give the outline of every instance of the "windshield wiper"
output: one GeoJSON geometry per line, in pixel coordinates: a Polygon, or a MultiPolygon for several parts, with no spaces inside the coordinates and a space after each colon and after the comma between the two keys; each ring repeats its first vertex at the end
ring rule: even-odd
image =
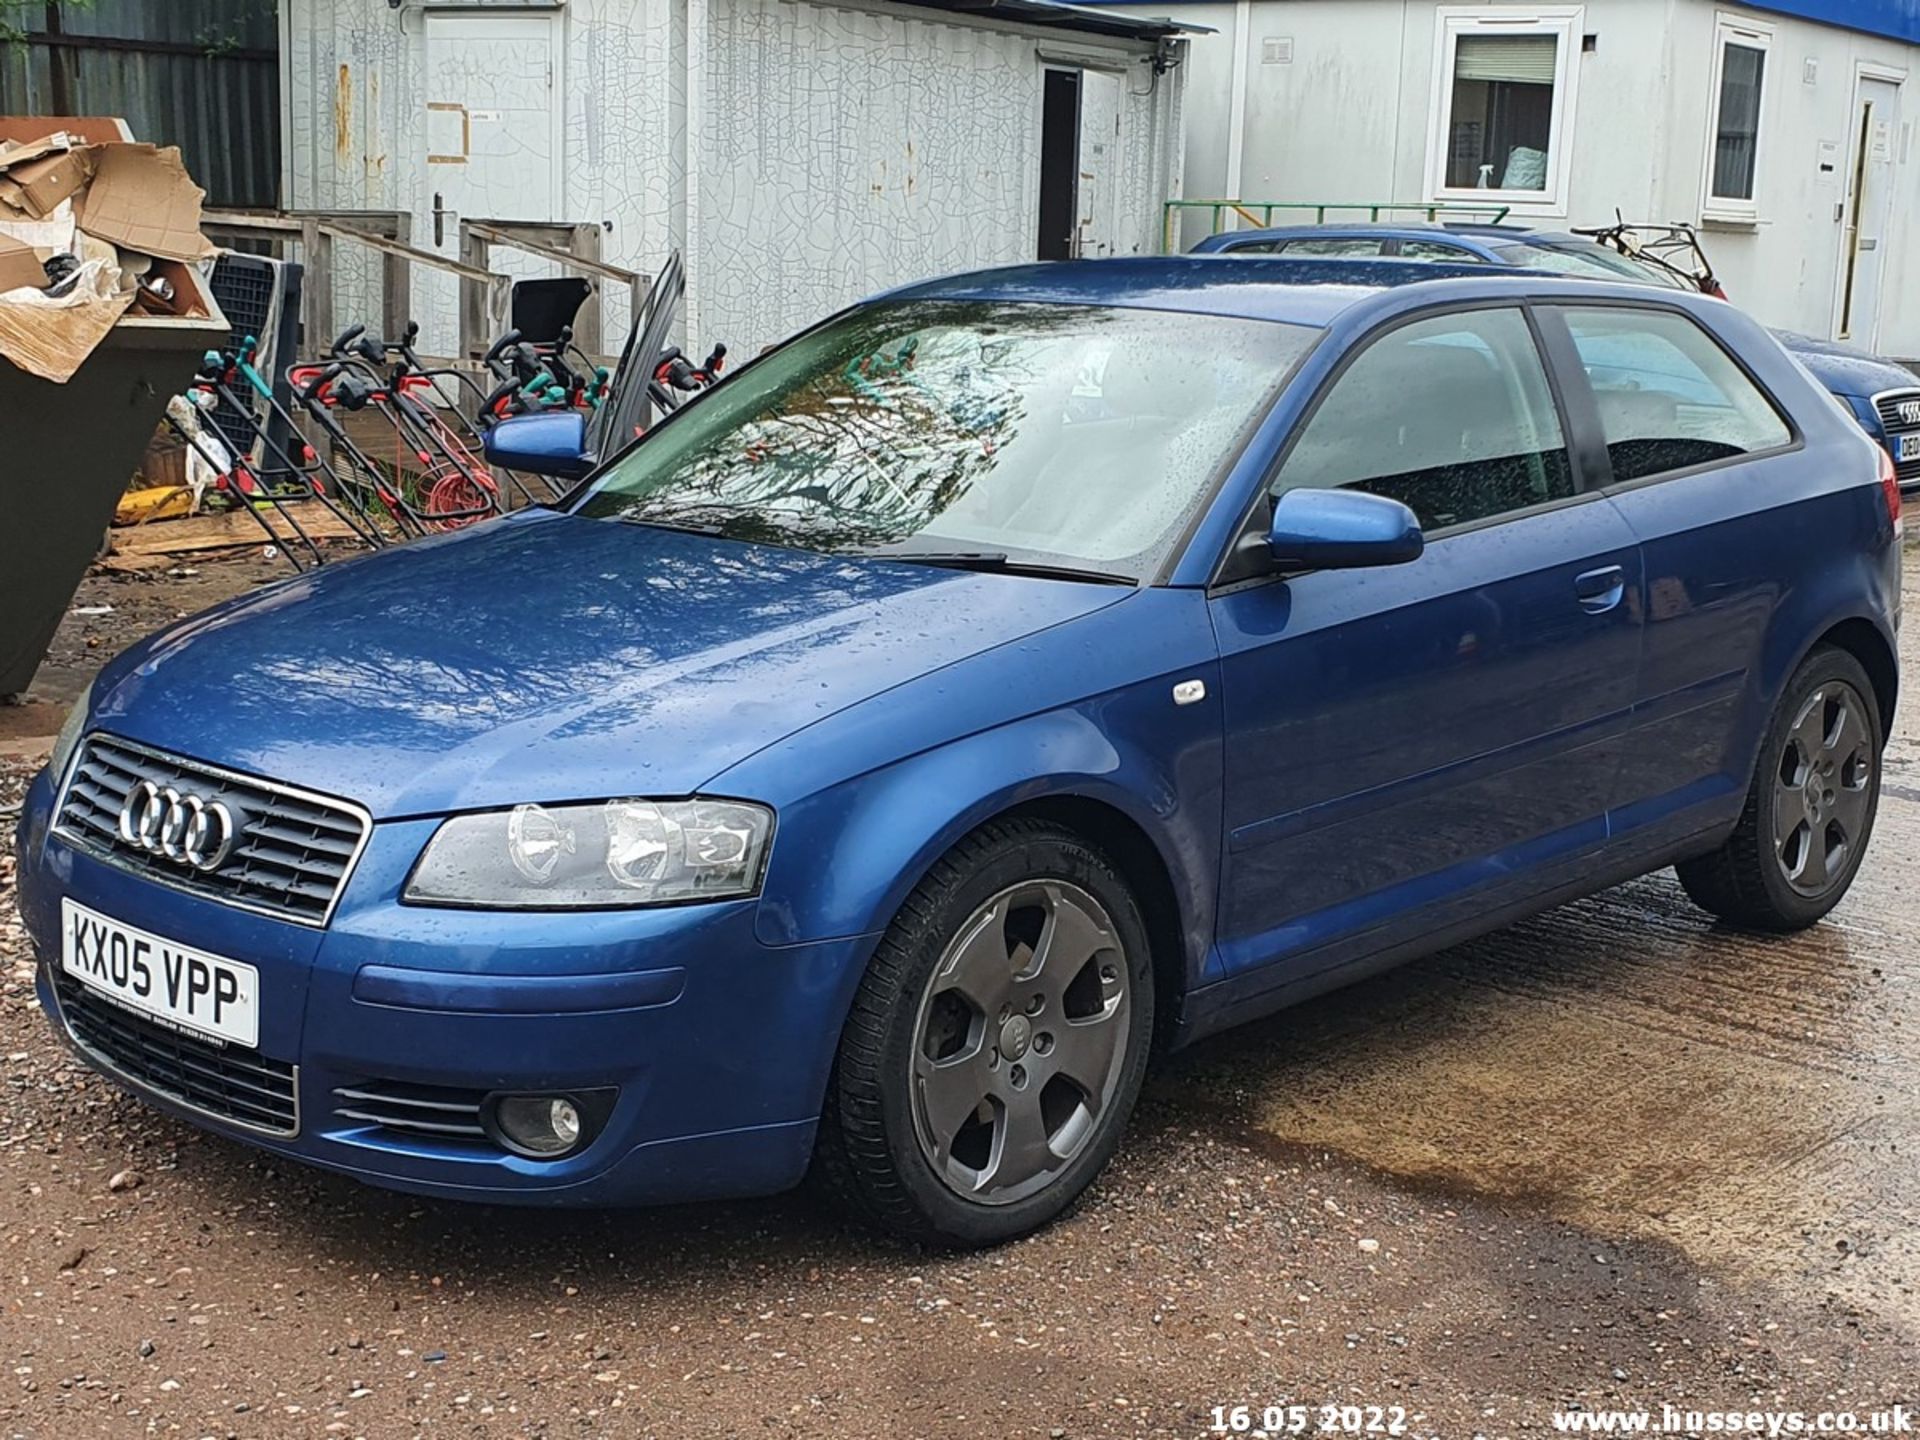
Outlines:
{"type": "Polygon", "coordinates": [[[648,526],[668,530],[710,536],[724,536],[727,526],[724,519],[712,518],[712,510],[698,507],[662,508],[655,510],[646,510],[636,506],[619,513],[617,517],[622,523],[648,526]]]}
{"type": "Polygon", "coordinates": [[[624,523],[646,526],[665,530],[711,537],[725,537],[727,528],[719,524],[690,521],[675,521],[656,516],[625,517],[624,523]]]}
{"type": "Polygon", "coordinates": [[[929,551],[864,551],[855,553],[860,557],[964,570],[1001,572],[1033,577],[1131,586],[1136,583],[1132,578],[1111,572],[1012,559],[1006,552],[982,551],[933,552],[929,551]]]}

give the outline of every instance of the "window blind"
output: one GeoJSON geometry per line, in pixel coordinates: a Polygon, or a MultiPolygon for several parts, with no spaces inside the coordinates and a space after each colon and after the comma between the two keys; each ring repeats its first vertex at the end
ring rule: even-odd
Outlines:
{"type": "Polygon", "coordinates": [[[1554,35],[1461,35],[1456,42],[1455,80],[1519,83],[1551,85],[1555,79],[1557,39],[1554,35]]]}

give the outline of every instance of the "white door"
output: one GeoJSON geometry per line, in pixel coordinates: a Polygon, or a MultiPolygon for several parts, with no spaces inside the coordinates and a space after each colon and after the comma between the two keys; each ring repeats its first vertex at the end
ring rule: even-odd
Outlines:
{"type": "Polygon", "coordinates": [[[1086,258],[1114,253],[1121,151],[1120,136],[1123,109],[1122,78],[1114,73],[1088,69],[1081,72],[1081,104],[1075,245],[1075,254],[1086,258]]]}
{"type": "Polygon", "coordinates": [[[1840,212],[1841,239],[1834,337],[1874,350],[1878,339],[1881,283],[1894,193],[1894,176],[1900,139],[1900,85],[1890,80],[1862,75],[1856,83],[1845,193],[1840,212]]]}
{"type": "MultiPolygon", "coordinates": [[[[423,91],[426,194],[425,232],[416,229],[417,242],[458,259],[460,221],[553,221],[560,218],[563,199],[562,111],[560,101],[561,15],[428,14],[426,18],[426,65],[423,91]]],[[[424,287],[416,278],[415,306],[432,353],[452,354],[459,334],[457,283],[436,273],[424,287]]],[[[499,273],[538,275],[547,267],[512,250],[497,248],[488,265],[499,273]]]]}
{"type": "MultiPolygon", "coordinates": [[[[557,219],[561,193],[561,127],[558,101],[559,15],[447,15],[430,13],[426,18],[427,48],[424,127],[428,179],[446,209],[472,218],[547,221],[557,219]]],[[[451,228],[443,231],[444,243],[453,243],[451,228]]]]}

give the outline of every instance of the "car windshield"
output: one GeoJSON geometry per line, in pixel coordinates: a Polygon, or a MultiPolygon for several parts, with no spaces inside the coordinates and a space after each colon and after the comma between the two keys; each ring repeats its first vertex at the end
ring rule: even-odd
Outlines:
{"type": "Polygon", "coordinates": [[[1083,569],[1138,581],[1159,562],[1269,399],[1321,331],[1278,323],[1149,310],[990,300],[883,302],[856,308],[770,353],[713,390],[611,466],[577,506],[584,516],[688,528],[732,538],[841,554],[916,556],[1083,569]]]}
{"type": "Polygon", "coordinates": [[[1504,264],[1571,276],[1661,284],[1675,288],[1675,279],[1656,268],[1641,264],[1627,256],[1594,242],[1574,241],[1550,244],[1540,243],[1518,243],[1502,245],[1499,252],[1504,264]]]}

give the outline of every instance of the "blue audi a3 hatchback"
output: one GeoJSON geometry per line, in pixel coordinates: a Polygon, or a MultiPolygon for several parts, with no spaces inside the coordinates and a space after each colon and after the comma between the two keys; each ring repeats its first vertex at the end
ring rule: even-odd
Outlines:
{"type": "Polygon", "coordinates": [[[19,893],[47,1014],[88,1063],[163,1110],[286,1156],[425,1195],[545,1204],[650,1202],[777,1192],[814,1170],[875,1223],[926,1243],[992,1244],[1059,1215],[1109,1161],[1152,1054],[1621,879],[1670,864],[1699,905],[1732,925],[1781,932],[1817,922],[1847,891],[1871,837],[1896,680],[1900,502],[1886,457],[1757,324],[1722,302],[1631,286],[1406,267],[1176,258],[1006,268],[921,284],[847,309],[764,356],[598,469],[566,502],[288,580],[174,625],[106,666],[29,792],[18,834],[19,893]]]}

